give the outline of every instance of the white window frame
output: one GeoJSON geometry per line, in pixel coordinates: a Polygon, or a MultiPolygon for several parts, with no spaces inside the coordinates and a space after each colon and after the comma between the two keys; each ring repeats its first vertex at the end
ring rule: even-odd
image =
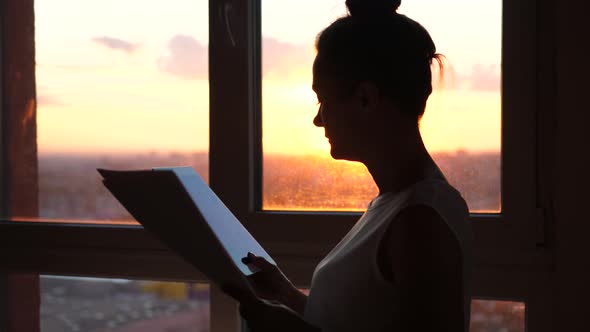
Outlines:
{"type": "MultiPolygon", "coordinates": [[[[548,279],[552,256],[546,249],[549,242],[547,212],[549,208],[543,192],[543,145],[547,143],[537,133],[544,125],[543,120],[551,110],[549,97],[541,92],[552,91],[551,77],[540,77],[539,72],[551,71],[551,61],[545,61],[544,51],[552,46],[540,42],[538,32],[551,19],[549,5],[531,0],[507,1],[503,2],[502,103],[502,214],[471,214],[474,229],[476,265],[474,273],[474,296],[481,298],[519,300],[527,302],[527,323],[530,330],[539,331],[546,329],[545,321],[550,310],[543,300],[549,292],[544,286],[548,279]]],[[[222,199],[279,263],[296,284],[303,287],[309,286],[312,271],[319,260],[347,231],[359,217],[357,213],[276,212],[260,211],[262,151],[261,144],[261,56],[260,0],[209,0],[210,34],[210,184],[222,199]],[[229,90],[233,98],[226,98],[229,90]]],[[[205,281],[203,276],[164,247],[138,226],[121,226],[69,224],[24,223],[7,221],[0,222],[0,258],[6,270],[69,275],[205,281]]],[[[213,332],[236,331],[239,325],[235,304],[212,287],[211,302],[211,326],[213,332]]],[[[3,40],[3,47],[11,42],[3,40]]]]}

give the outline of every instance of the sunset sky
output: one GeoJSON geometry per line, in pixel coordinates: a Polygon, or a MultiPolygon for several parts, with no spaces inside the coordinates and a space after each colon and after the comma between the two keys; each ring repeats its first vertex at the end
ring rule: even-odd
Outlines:
{"type": "MultiPolygon", "coordinates": [[[[36,24],[38,118],[38,143],[40,153],[63,152],[87,153],[158,152],[206,151],[208,147],[208,83],[207,79],[208,1],[162,0],[106,0],[93,2],[70,0],[38,0],[35,7],[36,24]]],[[[497,151],[500,147],[500,65],[501,43],[501,0],[448,0],[405,0],[399,11],[420,22],[430,31],[439,51],[446,55],[453,69],[447,73],[443,88],[437,89],[429,101],[421,126],[428,148],[433,151],[497,151]]],[[[328,145],[321,130],[311,124],[317,108],[315,95],[311,89],[311,65],[315,53],[313,45],[317,33],[336,18],[345,14],[344,0],[262,0],[263,66],[263,141],[265,152],[295,153],[327,153],[328,145]]]]}

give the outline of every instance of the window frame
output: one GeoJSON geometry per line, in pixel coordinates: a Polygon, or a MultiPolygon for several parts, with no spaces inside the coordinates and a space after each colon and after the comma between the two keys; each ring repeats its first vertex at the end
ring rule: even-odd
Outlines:
{"type": "MultiPolygon", "coordinates": [[[[308,286],[315,265],[358,219],[358,213],[260,211],[262,166],[261,83],[261,0],[209,0],[210,118],[210,184],[218,195],[280,264],[298,286],[308,286]],[[225,98],[226,91],[234,91],[233,98],[225,98]]],[[[502,68],[502,142],[511,142],[502,146],[502,215],[471,214],[475,237],[474,296],[488,298],[527,301],[527,324],[544,329],[542,313],[546,314],[551,311],[541,299],[550,292],[544,287],[552,262],[550,253],[542,247],[547,244],[546,206],[542,206],[540,151],[544,143],[539,136],[539,117],[551,110],[538,92],[551,85],[551,78],[540,78],[537,73],[548,68],[539,52],[543,47],[538,33],[539,21],[548,22],[550,9],[546,2],[505,0],[503,4],[503,30],[511,33],[503,33],[502,68]],[[505,284],[497,280],[511,280],[505,284]]],[[[113,277],[205,281],[204,277],[138,226],[34,223],[2,220],[0,224],[0,257],[4,271],[27,271],[37,273],[113,277]]],[[[212,287],[211,317],[212,331],[233,331],[239,326],[235,304],[212,287]]],[[[1,60],[7,51],[6,12],[3,7],[0,16],[1,60]]],[[[8,142],[5,137],[6,120],[3,116],[1,145],[3,159],[1,176],[5,181],[8,142]]],[[[12,111],[1,95],[2,101],[2,114],[12,111]]],[[[2,199],[7,198],[6,183],[2,181],[2,199]]]]}
{"type": "MultiPolygon", "coordinates": [[[[470,218],[474,229],[478,254],[490,256],[499,264],[507,261],[517,263],[527,259],[514,253],[526,256],[535,254],[537,245],[543,243],[542,228],[543,219],[539,217],[537,204],[536,177],[536,151],[535,122],[537,70],[536,55],[535,26],[536,21],[535,1],[529,0],[522,2],[504,1],[502,27],[512,32],[503,35],[502,64],[502,141],[511,143],[502,145],[502,214],[471,214],[470,218]],[[496,245],[500,238],[506,251],[499,254],[496,245]]],[[[259,211],[262,184],[254,179],[262,179],[260,162],[262,158],[260,99],[261,92],[260,59],[254,58],[235,70],[248,75],[241,86],[231,85],[237,90],[236,97],[212,107],[212,114],[221,120],[231,118],[236,121],[231,131],[212,122],[211,155],[220,162],[211,166],[211,185],[239,218],[267,248],[274,252],[286,254],[307,253],[320,256],[346,233],[359,217],[359,213],[259,211]],[[222,172],[224,165],[232,165],[232,172],[222,172]],[[251,92],[253,85],[257,91],[251,92]]],[[[257,29],[255,34],[249,33],[248,56],[255,57],[261,54],[260,1],[249,1],[251,8],[245,8],[240,16],[256,16],[253,23],[243,25],[244,30],[257,29]]],[[[217,80],[213,86],[221,87],[237,80],[234,71],[216,76],[212,66],[212,79],[217,80]]],[[[232,48],[220,46],[219,53],[230,52],[232,48]]],[[[218,94],[223,94],[224,88],[219,88],[218,94]]],[[[224,36],[224,31],[218,31],[220,36],[224,36]]]]}
{"type": "MultiPolygon", "coordinates": [[[[541,44],[537,32],[539,19],[549,23],[549,5],[528,0],[519,2],[503,1],[502,76],[502,214],[470,214],[475,240],[474,297],[526,301],[528,327],[541,331],[549,326],[542,323],[550,314],[550,309],[542,299],[551,296],[544,286],[553,259],[544,248],[547,241],[547,207],[541,204],[540,162],[539,155],[541,139],[537,134],[541,113],[539,85],[551,85],[537,76],[538,69],[545,70],[551,63],[543,63],[539,50],[548,47],[541,44]],[[510,280],[510,284],[498,284],[498,280],[510,280]],[[531,321],[529,314],[534,314],[535,321],[531,321]]],[[[212,142],[220,143],[209,151],[220,160],[219,166],[232,165],[233,170],[212,179],[212,186],[224,201],[270,253],[277,258],[283,269],[301,285],[309,285],[311,274],[316,264],[350,228],[359,217],[359,213],[260,211],[261,183],[253,179],[262,179],[260,163],[262,159],[260,96],[261,92],[260,60],[253,58],[237,72],[248,73],[247,81],[237,95],[244,98],[233,98],[221,107],[212,109],[220,119],[232,118],[240,126],[229,132],[213,126],[210,131],[226,139],[217,142],[212,135],[212,142]],[[238,118],[234,110],[244,108],[238,118]],[[258,89],[248,94],[253,85],[258,89]]],[[[256,34],[250,36],[248,55],[254,57],[261,54],[260,1],[247,1],[251,8],[245,8],[240,17],[258,16],[252,22],[243,24],[245,30],[257,29],[256,34]]],[[[229,74],[214,77],[221,82],[236,79],[229,74]]]]}

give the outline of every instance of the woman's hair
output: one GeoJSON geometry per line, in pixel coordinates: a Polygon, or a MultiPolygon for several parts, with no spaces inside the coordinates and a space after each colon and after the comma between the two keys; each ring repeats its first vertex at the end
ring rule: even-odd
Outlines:
{"type": "Polygon", "coordinates": [[[405,113],[420,118],[424,112],[426,101],[432,90],[431,64],[433,59],[437,60],[442,73],[442,56],[436,53],[435,45],[426,29],[415,21],[396,12],[402,0],[345,0],[349,15],[338,19],[318,35],[316,42],[318,54],[314,69],[321,75],[326,75],[336,80],[344,93],[352,91],[358,82],[367,80],[375,83],[380,92],[390,98],[405,113]]]}

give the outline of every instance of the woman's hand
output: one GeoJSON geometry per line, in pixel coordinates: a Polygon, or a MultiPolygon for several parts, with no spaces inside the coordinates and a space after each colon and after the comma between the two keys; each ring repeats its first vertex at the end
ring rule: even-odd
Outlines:
{"type": "Polygon", "coordinates": [[[251,332],[274,332],[278,331],[287,332],[320,332],[320,329],[308,323],[298,314],[287,306],[276,302],[255,298],[250,295],[238,290],[224,287],[223,291],[227,293],[240,302],[240,314],[246,321],[251,332]]]}
{"type": "Polygon", "coordinates": [[[275,302],[281,303],[300,314],[303,314],[304,309],[307,297],[296,288],[282,272],[278,267],[268,262],[265,258],[257,256],[249,252],[247,256],[241,260],[246,264],[251,265],[260,270],[248,277],[249,281],[259,298],[275,302]]]}

